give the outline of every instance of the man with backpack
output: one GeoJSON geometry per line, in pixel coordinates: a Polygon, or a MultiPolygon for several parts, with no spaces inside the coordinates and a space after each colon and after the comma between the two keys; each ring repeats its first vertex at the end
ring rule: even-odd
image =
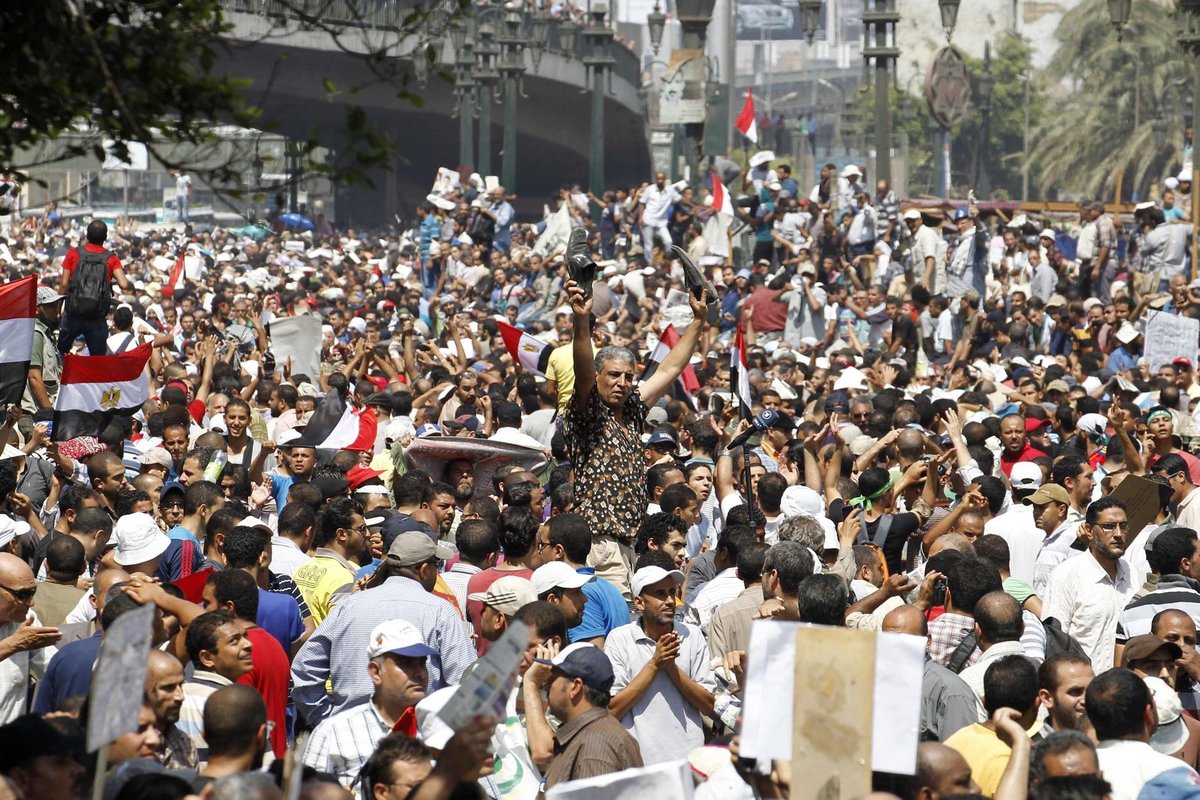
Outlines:
{"type": "Polygon", "coordinates": [[[130,290],[130,285],[118,257],[104,247],[108,232],[106,224],[100,220],[91,220],[86,231],[86,243],[69,251],[64,258],[58,293],[65,295],[64,314],[59,331],[58,348],[61,353],[69,353],[77,337],[83,335],[90,355],[103,355],[107,353],[108,328],[106,319],[112,304],[112,282],[114,278],[123,290],[130,290]]]}

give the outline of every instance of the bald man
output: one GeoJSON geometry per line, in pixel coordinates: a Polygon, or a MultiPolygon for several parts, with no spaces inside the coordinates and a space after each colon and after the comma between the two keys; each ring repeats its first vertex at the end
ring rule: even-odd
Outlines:
{"type": "Polygon", "coordinates": [[[938,742],[922,742],[918,747],[916,775],[908,779],[912,781],[912,790],[904,796],[932,800],[959,795],[978,793],[979,788],[972,778],[969,766],[964,758],[956,751],[938,742]]]}
{"type": "Polygon", "coordinates": [[[259,692],[248,686],[236,684],[220,688],[208,697],[203,710],[203,726],[205,739],[209,744],[207,765],[200,771],[200,778],[217,779],[241,772],[261,769],[267,745],[267,708],[259,692]]]}
{"type": "Polygon", "coordinates": [[[87,624],[87,628],[80,628],[76,634],[77,638],[86,638],[82,635],[86,630],[86,636],[92,635],[95,631],[95,621],[98,615],[98,606],[97,597],[104,597],[114,584],[127,582],[131,580],[130,574],[123,569],[117,568],[106,568],[97,573],[91,588],[80,600],[66,618],[67,627],[75,626],[79,623],[87,624]]]}
{"type": "Polygon", "coordinates": [[[182,664],[175,656],[153,648],[149,653],[145,683],[145,701],[155,712],[156,724],[162,735],[161,745],[156,753],[156,758],[169,769],[184,769],[195,770],[198,765],[197,753],[191,738],[177,727],[183,700],[183,685],[185,678],[182,664]]]}
{"type": "Polygon", "coordinates": [[[1020,640],[1024,629],[1020,604],[1013,597],[1002,591],[987,593],[978,602],[974,613],[976,638],[982,654],[976,663],[962,670],[959,676],[973,691],[977,699],[977,722],[985,722],[988,716],[983,705],[984,677],[988,667],[1000,659],[1010,655],[1025,655],[1025,650],[1020,640]]]}
{"type": "Polygon", "coordinates": [[[42,627],[33,610],[34,601],[37,585],[32,570],[23,560],[9,553],[0,553],[0,724],[7,724],[28,712],[28,698],[31,678],[41,678],[57,650],[54,646],[62,638],[58,628],[42,627]]]}
{"type": "MultiPolygon", "coordinates": [[[[921,739],[943,741],[960,729],[976,723],[978,719],[975,696],[970,687],[957,675],[926,656],[922,687],[921,739]]],[[[920,609],[912,605],[901,605],[884,616],[881,627],[883,631],[909,634],[928,638],[928,629],[926,619],[920,609]]]]}

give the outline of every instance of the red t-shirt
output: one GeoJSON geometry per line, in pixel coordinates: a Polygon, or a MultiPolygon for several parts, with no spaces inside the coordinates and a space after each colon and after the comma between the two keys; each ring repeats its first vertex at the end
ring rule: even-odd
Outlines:
{"type": "MultiPolygon", "coordinates": [[[[1180,451],[1176,454],[1183,458],[1188,467],[1190,479],[1193,484],[1200,484],[1200,460],[1190,453],[1184,451],[1180,451]]],[[[1145,468],[1150,471],[1162,456],[1157,454],[1152,454],[1146,461],[1145,468]]]]}
{"type": "MultiPolygon", "coordinates": [[[[72,272],[78,263],[79,255],[77,248],[71,248],[65,256],[62,265],[62,269],[66,272],[72,272]]],[[[122,269],[122,265],[117,255],[113,253],[109,257],[106,263],[109,280],[111,280],[116,270],[122,269]]],[[[86,243],[82,246],[90,253],[101,253],[107,249],[102,246],[86,243]]]]}
{"type": "Polygon", "coordinates": [[[785,330],[788,310],[788,304],[774,299],[780,293],[765,287],[760,287],[751,294],[744,303],[744,307],[750,307],[754,308],[752,321],[754,330],[759,333],[776,332],[785,330]]]}
{"type": "Polygon", "coordinates": [[[246,636],[251,640],[252,650],[253,670],[238,680],[238,684],[247,685],[257,690],[263,698],[267,708],[268,730],[268,743],[276,758],[283,759],[286,754],[286,710],[289,689],[290,665],[287,655],[275,638],[262,628],[255,626],[246,629],[246,636]]]}
{"type": "MultiPolygon", "coordinates": [[[[499,570],[493,567],[471,576],[467,585],[467,594],[485,593],[496,580],[508,576],[515,576],[531,580],[532,576],[532,571],[528,569],[508,570],[499,570]]],[[[477,638],[475,642],[478,654],[481,658],[486,652],[490,644],[483,636],[481,626],[482,615],[484,608],[484,602],[467,599],[467,618],[471,623],[477,638]]]]}
{"type": "Polygon", "coordinates": [[[1010,477],[1012,467],[1015,463],[1031,461],[1037,458],[1046,456],[1046,454],[1035,448],[1027,442],[1026,446],[1017,457],[1010,457],[1007,450],[1001,452],[1001,468],[1006,477],[1010,477]]]}

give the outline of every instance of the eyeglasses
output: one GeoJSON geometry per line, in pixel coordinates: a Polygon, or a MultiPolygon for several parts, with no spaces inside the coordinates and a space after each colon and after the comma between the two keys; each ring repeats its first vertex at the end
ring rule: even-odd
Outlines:
{"type": "Polygon", "coordinates": [[[537,549],[539,552],[544,549],[552,546],[552,544],[548,542],[537,542],[537,549]]]}
{"type": "Polygon", "coordinates": [[[0,589],[3,589],[12,595],[18,602],[28,602],[33,600],[37,591],[37,586],[21,589],[14,589],[0,584],[0,589]]]}
{"type": "Polygon", "coordinates": [[[1126,531],[1130,529],[1130,524],[1127,522],[1113,522],[1109,523],[1098,523],[1096,526],[1107,532],[1113,532],[1117,530],[1124,530],[1126,531]]]}

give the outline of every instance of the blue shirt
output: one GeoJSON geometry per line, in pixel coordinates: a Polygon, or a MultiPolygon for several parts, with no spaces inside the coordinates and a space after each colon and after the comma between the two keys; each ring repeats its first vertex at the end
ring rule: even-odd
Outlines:
{"type": "Polygon", "coordinates": [[[196,546],[200,546],[200,542],[190,530],[181,525],[176,525],[167,531],[168,538],[176,541],[191,540],[196,546]]]}
{"type": "Polygon", "coordinates": [[[54,711],[67,699],[78,696],[87,696],[90,690],[94,666],[99,654],[102,636],[100,631],[90,638],[72,642],[64,646],[53,656],[39,685],[32,713],[44,715],[54,711]]]}
{"type": "Polygon", "coordinates": [[[279,642],[285,653],[291,653],[291,645],[304,634],[304,627],[301,621],[298,604],[290,595],[267,591],[260,588],[258,592],[259,596],[259,603],[255,621],[257,625],[265,630],[279,642]]]}
{"type": "Polygon", "coordinates": [[[569,642],[573,643],[607,635],[616,628],[629,623],[630,615],[628,606],[619,590],[606,580],[595,576],[596,570],[590,567],[576,567],[578,574],[593,576],[593,579],[581,588],[586,598],[582,622],[568,631],[569,642]]]}
{"type": "Polygon", "coordinates": [[[276,502],[276,507],[281,512],[287,503],[287,494],[295,480],[292,476],[282,476],[271,472],[270,476],[272,484],[271,493],[276,502]]]}
{"type": "Polygon", "coordinates": [[[1108,368],[1113,372],[1131,371],[1135,369],[1141,356],[1138,354],[1128,352],[1124,346],[1119,346],[1111,351],[1108,358],[1108,368]]]}

